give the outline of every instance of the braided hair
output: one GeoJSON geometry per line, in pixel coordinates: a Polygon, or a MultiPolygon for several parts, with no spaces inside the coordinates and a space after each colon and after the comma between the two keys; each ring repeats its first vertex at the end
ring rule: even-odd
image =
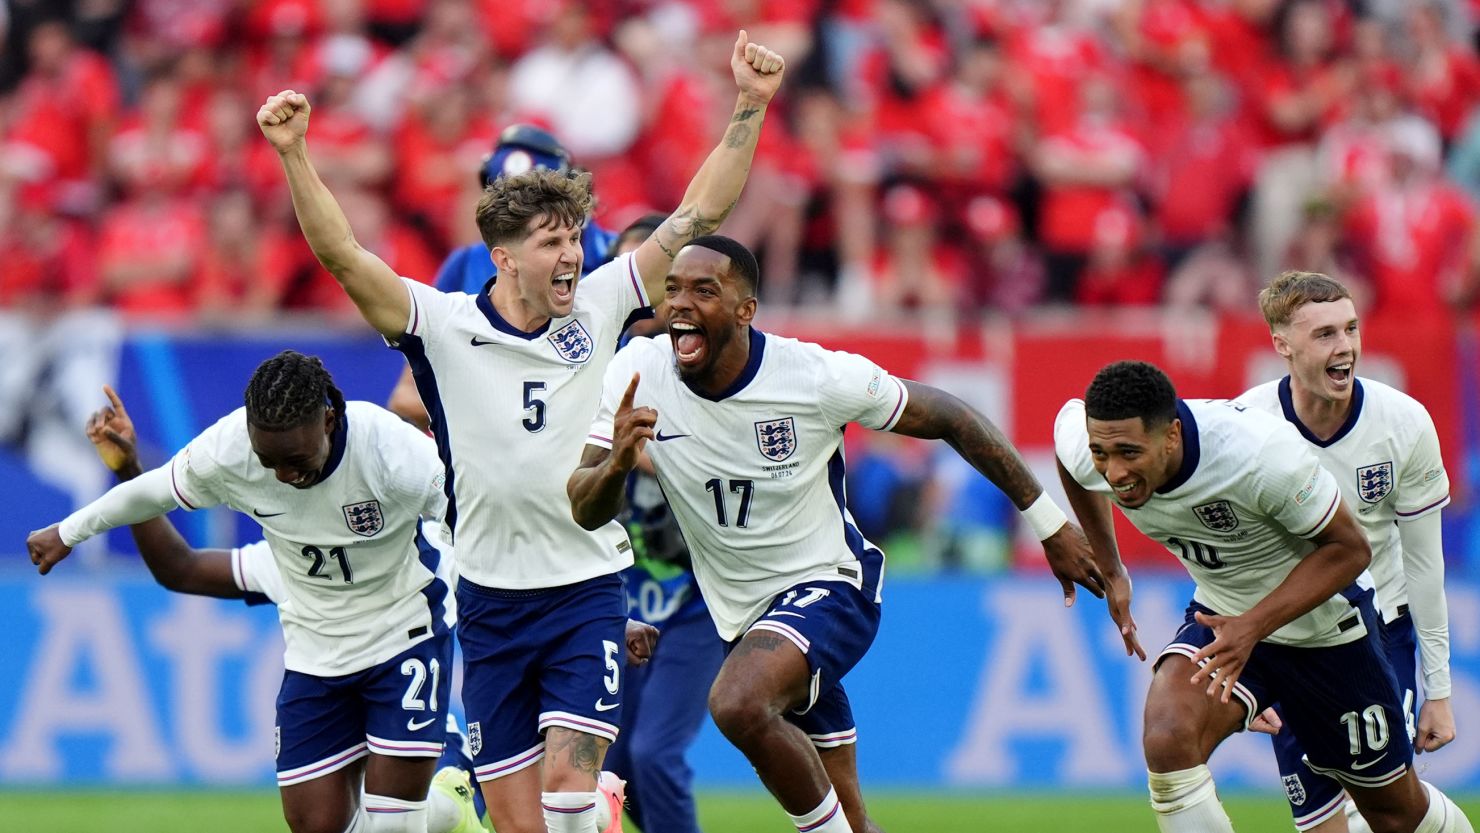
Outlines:
{"type": "Polygon", "coordinates": [[[254,372],[245,391],[245,405],[249,424],[268,431],[278,431],[296,428],[317,419],[324,406],[332,407],[337,415],[342,417],[345,412],[345,402],[342,394],[319,358],[302,354],[292,350],[286,350],[262,363],[254,372]]]}

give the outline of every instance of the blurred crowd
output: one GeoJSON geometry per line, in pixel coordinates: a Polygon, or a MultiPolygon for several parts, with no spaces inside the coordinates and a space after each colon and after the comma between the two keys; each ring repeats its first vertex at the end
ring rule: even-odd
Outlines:
{"type": "Polygon", "coordinates": [[[289,88],[308,93],[314,107],[309,148],[361,241],[404,275],[430,281],[444,253],[475,238],[476,168],[501,127],[520,120],[548,126],[595,175],[599,223],[616,227],[648,210],[671,209],[731,114],[730,49],[738,27],[788,56],[788,80],[771,114],[748,190],[725,229],[762,253],[764,300],[876,318],[906,311],[952,321],[988,310],[1010,314],[1042,304],[1248,307],[1252,286],[1284,266],[1328,271],[1359,286],[1365,304],[1396,314],[1432,313],[1476,302],[1480,256],[1472,198],[1480,192],[1480,74],[1470,0],[524,0],[7,0],[0,16],[0,308],[42,311],[94,306],[203,323],[263,320],[285,309],[344,316],[348,303],[301,243],[275,155],[257,133],[253,115],[265,95],[289,88]]]}

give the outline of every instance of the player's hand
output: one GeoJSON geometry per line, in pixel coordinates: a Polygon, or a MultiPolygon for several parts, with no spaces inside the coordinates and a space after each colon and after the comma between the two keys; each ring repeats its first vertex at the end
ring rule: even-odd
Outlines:
{"type": "Polygon", "coordinates": [[[31,562],[37,566],[40,574],[45,576],[58,563],[71,553],[72,548],[62,542],[58,523],[43,529],[34,531],[28,536],[27,547],[31,562]]]}
{"type": "Polygon", "coordinates": [[[781,55],[774,51],[749,41],[747,32],[742,29],[738,34],[731,60],[731,65],[736,83],[741,93],[761,103],[768,103],[779,89],[785,70],[785,62],[781,55]]]}
{"type": "Polygon", "coordinates": [[[1127,656],[1136,656],[1142,661],[1146,661],[1147,655],[1137,636],[1137,627],[1131,612],[1132,584],[1129,574],[1123,570],[1108,579],[1106,598],[1108,610],[1117,627],[1124,644],[1127,656]]]}
{"type": "Polygon", "coordinates": [[[626,660],[629,665],[641,665],[647,662],[651,657],[660,634],[657,628],[649,624],[630,619],[626,623],[625,639],[626,649],[626,660]]]}
{"type": "Polygon", "coordinates": [[[1097,598],[1104,598],[1106,582],[1094,559],[1092,549],[1079,526],[1067,521],[1058,531],[1042,542],[1048,564],[1063,589],[1065,608],[1073,605],[1076,596],[1075,583],[1083,586],[1097,598]]]}
{"type": "Polygon", "coordinates": [[[1197,685],[1206,683],[1208,696],[1218,696],[1222,703],[1229,703],[1234,687],[1260,638],[1253,623],[1243,616],[1228,617],[1206,614],[1200,611],[1195,614],[1196,622],[1214,630],[1215,639],[1192,656],[1192,663],[1201,665],[1191,679],[1191,683],[1197,685]]]}
{"type": "Polygon", "coordinates": [[[257,113],[256,119],[265,137],[279,153],[285,153],[302,142],[307,130],[311,108],[306,96],[291,90],[285,90],[268,98],[257,113]]]}
{"type": "Polygon", "coordinates": [[[133,424],[116,392],[106,384],[102,389],[111,404],[91,414],[86,426],[86,434],[105,465],[116,474],[131,472],[136,474],[139,468],[139,460],[137,454],[137,435],[133,424]]]}
{"type": "Polygon", "coordinates": [[[1267,708],[1252,720],[1248,729],[1255,732],[1271,735],[1277,735],[1283,728],[1282,720],[1273,708],[1267,708]]]}
{"type": "Polygon", "coordinates": [[[1451,704],[1449,698],[1426,700],[1420,710],[1417,725],[1417,734],[1413,744],[1417,753],[1436,751],[1456,739],[1456,729],[1451,704]]]}
{"type": "Polygon", "coordinates": [[[614,434],[612,442],[612,463],[622,472],[631,471],[637,464],[638,458],[647,442],[653,438],[658,415],[657,411],[648,407],[633,408],[634,397],[641,375],[635,372],[614,415],[614,434]]]}

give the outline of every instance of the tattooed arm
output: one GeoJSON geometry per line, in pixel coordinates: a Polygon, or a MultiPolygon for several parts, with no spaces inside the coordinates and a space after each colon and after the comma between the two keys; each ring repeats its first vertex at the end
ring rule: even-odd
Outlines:
{"type": "Polygon", "coordinates": [[[784,71],[784,60],[776,53],[757,44],[750,43],[743,29],[736,42],[731,63],[739,94],[733,115],[720,144],[712,151],[691,181],[678,208],[635,253],[636,265],[647,295],[655,304],[661,301],[670,265],[680,249],[692,239],[715,231],[735,206],[748,176],[768,103],[779,87],[784,71]]]}
{"type": "MultiPolygon", "coordinates": [[[[891,431],[918,438],[943,440],[1006,495],[1020,511],[1027,510],[1043,495],[1043,489],[1018,452],[990,420],[954,396],[933,387],[909,380],[901,380],[908,392],[908,405],[891,431]]],[[[1122,635],[1126,637],[1128,651],[1134,636],[1134,624],[1129,621],[1129,585],[1119,586],[1110,584],[1094,559],[1094,553],[1080,528],[1066,519],[1057,531],[1042,540],[1048,563],[1063,587],[1066,605],[1073,603],[1075,583],[1084,587],[1098,598],[1109,593],[1112,616],[1123,624],[1122,635]]]]}

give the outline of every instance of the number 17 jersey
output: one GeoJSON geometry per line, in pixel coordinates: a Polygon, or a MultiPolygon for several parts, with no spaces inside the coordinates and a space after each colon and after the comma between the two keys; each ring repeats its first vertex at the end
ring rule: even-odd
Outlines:
{"type": "Polygon", "coordinates": [[[695,575],[720,636],[731,641],[762,614],[778,594],[806,581],[825,580],[852,584],[878,603],[884,568],[884,554],[862,536],[846,506],[842,429],[851,421],[876,429],[892,428],[907,404],[905,386],[866,358],[750,330],[748,364],[730,390],[712,399],[695,392],[678,377],[670,338],[636,339],[620,352],[607,373],[601,408],[586,442],[610,449],[615,411],[635,371],[642,374],[633,405],[658,411],[656,438],[644,446],[692,555],[695,575]]]}

